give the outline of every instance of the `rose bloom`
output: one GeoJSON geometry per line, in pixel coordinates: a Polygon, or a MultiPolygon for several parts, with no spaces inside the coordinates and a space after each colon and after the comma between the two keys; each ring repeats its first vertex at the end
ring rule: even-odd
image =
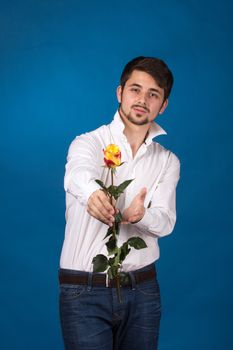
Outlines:
{"type": "Polygon", "coordinates": [[[104,161],[107,167],[110,168],[115,168],[121,165],[121,153],[120,149],[117,145],[113,144],[111,144],[107,146],[104,151],[104,161]]]}

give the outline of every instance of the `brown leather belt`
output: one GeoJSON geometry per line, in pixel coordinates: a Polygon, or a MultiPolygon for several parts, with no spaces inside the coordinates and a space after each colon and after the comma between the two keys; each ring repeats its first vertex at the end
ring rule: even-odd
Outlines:
{"type": "MultiPolygon", "coordinates": [[[[59,280],[60,284],[75,284],[88,285],[88,279],[89,273],[81,274],[80,275],[70,274],[65,273],[61,270],[59,273],[59,280]]],[[[94,273],[93,272],[91,285],[93,286],[116,287],[116,278],[107,280],[107,274],[98,274],[94,273]]],[[[132,272],[136,284],[155,278],[156,274],[156,272],[155,268],[154,268],[147,271],[140,271],[142,272],[136,271],[132,272]]],[[[132,284],[132,279],[129,273],[121,272],[120,275],[120,286],[123,287],[131,286],[132,284]]]]}

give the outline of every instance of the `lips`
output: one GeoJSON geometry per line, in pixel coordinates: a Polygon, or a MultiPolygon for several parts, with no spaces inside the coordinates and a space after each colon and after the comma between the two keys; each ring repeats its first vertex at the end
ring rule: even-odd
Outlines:
{"type": "Polygon", "coordinates": [[[136,107],[138,106],[134,107],[133,106],[134,111],[136,111],[138,113],[142,114],[147,112],[144,108],[140,107],[136,107]]]}

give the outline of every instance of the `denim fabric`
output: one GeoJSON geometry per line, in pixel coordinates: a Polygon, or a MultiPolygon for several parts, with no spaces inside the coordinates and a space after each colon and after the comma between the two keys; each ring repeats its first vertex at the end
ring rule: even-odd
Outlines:
{"type": "MultiPolygon", "coordinates": [[[[161,311],[160,293],[157,279],[153,279],[130,287],[121,287],[121,291],[123,302],[119,303],[116,290],[115,288],[97,287],[81,285],[62,284],[60,287],[60,315],[63,337],[66,350],[153,350],[157,349],[161,311]]],[[[70,270],[61,270],[67,273],[83,273],[70,270]]],[[[139,270],[140,272],[151,268],[151,265],[139,270]]]]}

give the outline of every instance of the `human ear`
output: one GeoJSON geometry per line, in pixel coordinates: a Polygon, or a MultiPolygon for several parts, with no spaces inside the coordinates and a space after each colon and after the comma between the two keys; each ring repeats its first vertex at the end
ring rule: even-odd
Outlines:
{"type": "Polygon", "coordinates": [[[122,88],[121,85],[117,87],[117,92],[116,90],[117,98],[118,102],[121,103],[122,88]]]}
{"type": "Polygon", "coordinates": [[[166,99],[163,103],[161,108],[159,114],[163,114],[165,110],[167,107],[168,103],[168,99],[166,99]]]}

